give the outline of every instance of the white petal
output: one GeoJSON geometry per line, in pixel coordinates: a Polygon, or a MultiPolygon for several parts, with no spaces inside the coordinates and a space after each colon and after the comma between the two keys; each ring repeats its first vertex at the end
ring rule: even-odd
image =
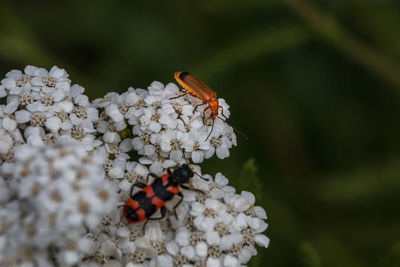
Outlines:
{"type": "Polygon", "coordinates": [[[230,255],[226,255],[223,262],[223,266],[226,267],[240,267],[241,265],[238,259],[230,255]]]}
{"type": "Polygon", "coordinates": [[[21,77],[22,76],[22,72],[19,70],[14,70],[16,69],[9,71],[6,75],[6,77],[12,78],[16,79],[21,77]]]}
{"type": "Polygon", "coordinates": [[[35,127],[29,126],[25,129],[24,133],[24,137],[27,138],[31,135],[35,135],[42,136],[44,135],[44,129],[41,127],[35,127]]]}
{"type": "Polygon", "coordinates": [[[143,148],[143,142],[142,142],[140,137],[135,137],[132,141],[133,148],[138,151],[143,148]]]}
{"type": "Polygon", "coordinates": [[[0,153],[2,154],[6,154],[12,146],[12,144],[13,146],[12,141],[10,137],[8,141],[7,139],[3,137],[4,138],[0,138],[0,153]]]}
{"type": "Polygon", "coordinates": [[[205,208],[205,206],[203,204],[198,202],[193,202],[195,203],[192,203],[191,207],[192,207],[191,211],[191,215],[196,216],[200,215],[204,212],[205,208]]]}
{"type": "Polygon", "coordinates": [[[267,248],[269,245],[270,239],[264,235],[258,234],[260,235],[256,235],[254,240],[257,244],[257,245],[267,248]]]}
{"type": "Polygon", "coordinates": [[[209,159],[210,158],[214,155],[215,151],[215,148],[211,146],[208,150],[203,151],[205,159],[209,159]]]}
{"type": "Polygon", "coordinates": [[[108,122],[104,121],[99,121],[96,128],[99,133],[104,133],[108,130],[108,126],[109,126],[108,122]]]}
{"type": "Polygon", "coordinates": [[[15,112],[15,118],[18,123],[25,123],[29,121],[30,119],[30,117],[31,113],[26,110],[22,110],[15,112]]]}
{"type": "Polygon", "coordinates": [[[203,162],[204,158],[204,154],[200,151],[193,151],[191,154],[191,156],[193,163],[199,163],[203,162]]]}
{"type": "Polygon", "coordinates": [[[259,229],[261,226],[261,222],[264,222],[258,218],[257,217],[253,218],[249,216],[247,216],[246,219],[247,223],[249,226],[251,228],[255,230],[259,229]]]}
{"type": "Polygon", "coordinates": [[[45,123],[45,126],[50,130],[53,132],[57,132],[60,129],[61,125],[61,120],[57,117],[53,116],[53,117],[48,118],[45,123]]]}
{"type": "Polygon", "coordinates": [[[88,96],[84,95],[79,95],[75,97],[74,96],[74,101],[77,105],[84,106],[88,106],[89,103],[88,96]]]}
{"type": "Polygon", "coordinates": [[[248,249],[242,249],[242,250],[239,256],[238,257],[238,258],[242,264],[245,264],[251,259],[252,255],[248,249]]]}
{"type": "Polygon", "coordinates": [[[38,68],[34,66],[30,65],[27,65],[24,69],[25,74],[32,76],[33,76],[37,74],[37,70],[38,68]]]}
{"type": "Polygon", "coordinates": [[[200,242],[196,245],[195,250],[196,250],[196,254],[200,257],[206,257],[208,253],[208,247],[206,243],[202,241],[203,242],[200,242]]]}
{"type": "Polygon", "coordinates": [[[57,67],[58,66],[53,66],[50,71],[49,75],[55,78],[59,78],[64,77],[62,76],[68,77],[68,75],[65,70],[57,67]]]}
{"type": "Polygon", "coordinates": [[[183,154],[181,150],[174,150],[170,152],[170,159],[176,162],[179,162],[182,158],[183,154]]]}
{"type": "Polygon", "coordinates": [[[236,217],[235,217],[232,223],[232,226],[238,231],[240,231],[246,227],[247,227],[246,216],[242,213],[241,213],[236,217]]]}
{"type": "Polygon", "coordinates": [[[156,150],[154,146],[152,145],[145,145],[144,148],[144,155],[149,156],[147,157],[151,157],[155,155],[156,154],[156,150]]]}
{"type": "Polygon", "coordinates": [[[178,93],[179,92],[179,88],[173,83],[168,83],[165,87],[165,93],[168,95],[174,95],[178,93]]]}
{"type": "Polygon", "coordinates": [[[189,232],[185,230],[182,230],[176,234],[176,238],[175,239],[178,245],[179,244],[181,246],[185,246],[189,245],[189,240],[190,234],[189,232]]]}
{"type": "Polygon", "coordinates": [[[190,116],[192,113],[193,115],[194,107],[191,105],[184,105],[182,108],[182,114],[188,116],[190,116]]]}
{"type": "Polygon", "coordinates": [[[207,259],[206,266],[209,267],[217,267],[221,266],[221,263],[219,259],[215,258],[208,257],[210,258],[207,259]]]}
{"type": "Polygon", "coordinates": [[[73,103],[69,101],[62,101],[54,104],[53,107],[52,107],[55,112],[59,112],[64,111],[67,113],[71,113],[74,107],[73,103]]]}
{"type": "Polygon", "coordinates": [[[135,92],[132,92],[128,94],[125,99],[126,103],[130,105],[131,106],[132,106],[137,103],[137,102],[139,99],[139,98],[135,92]]]}
{"type": "Polygon", "coordinates": [[[120,137],[119,137],[118,133],[114,132],[106,132],[103,137],[104,141],[108,143],[115,143],[120,141],[120,137]]]}
{"type": "Polygon", "coordinates": [[[266,211],[264,210],[265,209],[259,206],[255,206],[257,207],[254,207],[255,214],[258,218],[263,219],[267,219],[266,211]]]}
{"type": "Polygon", "coordinates": [[[0,84],[0,98],[2,98],[6,96],[7,96],[7,92],[4,87],[5,86],[1,86],[0,84]]]}
{"type": "Polygon", "coordinates": [[[164,86],[161,82],[157,81],[153,81],[155,82],[152,82],[150,86],[155,89],[160,90],[164,88],[164,86]]]}
{"type": "Polygon", "coordinates": [[[216,148],[216,153],[218,158],[223,159],[229,157],[230,153],[229,154],[229,150],[227,146],[223,144],[223,145],[220,146],[216,148]]]}
{"type": "Polygon", "coordinates": [[[120,148],[122,152],[127,152],[131,150],[132,150],[133,146],[132,144],[132,140],[128,138],[125,138],[120,144],[120,148]]]}
{"type": "Polygon", "coordinates": [[[229,182],[229,181],[225,176],[220,173],[217,173],[215,177],[215,182],[220,185],[223,186],[227,185],[229,182]]]}
{"type": "Polygon", "coordinates": [[[161,126],[158,122],[150,121],[149,128],[151,131],[156,133],[160,132],[161,128],[161,126]]]}
{"type": "Polygon", "coordinates": [[[116,166],[114,167],[109,170],[108,175],[112,178],[123,178],[124,176],[124,171],[120,168],[116,166]]]}
{"type": "Polygon", "coordinates": [[[44,85],[42,81],[42,77],[36,77],[38,76],[34,77],[30,80],[30,83],[35,86],[40,86],[44,85]]]}
{"type": "Polygon", "coordinates": [[[144,166],[140,164],[137,164],[134,169],[134,173],[135,172],[139,175],[143,177],[147,176],[148,172],[147,168],[144,166]]]}
{"type": "Polygon", "coordinates": [[[220,242],[220,237],[218,233],[214,231],[211,231],[206,233],[206,239],[208,244],[213,245],[218,245],[220,242]]]}
{"type": "Polygon", "coordinates": [[[7,114],[11,114],[15,112],[17,109],[19,105],[19,102],[15,101],[17,102],[14,102],[8,103],[6,107],[4,112],[7,114]]]}
{"type": "Polygon", "coordinates": [[[179,251],[179,247],[177,243],[175,241],[171,241],[166,244],[166,250],[167,250],[169,254],[173,255],[177,255],[179,251]]]}
{"type": "Polygon", "coordinates": [[[30,135],[27,140],[27,143],[34,146],[42,146],[44,144],[41,137],[38,135],[30,135]]]}
{"type": "Polygon", "coordinates": [[[40,101],[36,101],[32,103],[28,105],[27,105],[26,109],[32,112],[41,112],[47,110],[47,106],[46,108],[40,101]]]}
{"type": "Polygon", "coordinates": [[[157,256],[157,266],[168,267],[173,267],[173,260],[171,256],[167,255],[161,255],[157,256]]]}
{"type": "Polygon", "coordinates": [[[17,122],[14,120],[8,117],[5,117],[2,121],[2,125],[4,129],[5,129],[12,132],[13,131],[14,131],[17,125],[17,122]]]}
{"type": "Polygon", "coordinates": [[[242,191],[241,194],[242,197],[247,200],[250,204],[254,204],[255,202],[255,197],[253,193],[246,191],[242,191]]]}
{"type": "Polygon", "coordinates": [[[186,246],[181,249],[181,254],[185,256],[190,260],[192,260],[195,256],[195,251],[193,247],[191,246],[186,246]]]}
{"type": "Polygon", "coordinates": [[[63,90],[61,89],[55,89],[52,94],[52,98],[53,97],[55,102],[58,102],[62,100],[65,96],[65,94],[63,90]]]}
{"type": "Polygon", "coordinates": [[[59,254],[59,257],[58,257],[61,263],[61,265],[65,265],[70,266],[75,264],[78,262],[79,258],[76,252],[68,250],[65,250],[59,254]]]}

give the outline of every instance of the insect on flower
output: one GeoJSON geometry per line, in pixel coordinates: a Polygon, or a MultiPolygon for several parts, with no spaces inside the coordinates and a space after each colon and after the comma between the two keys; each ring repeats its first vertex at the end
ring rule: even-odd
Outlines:
{"type": "Polygon", "coordinates": [[[213,130],[215,118],[224,119],[218,118],[219,112],[220,107],[222,110],[221,115],[226,119],[225,115],[223,114],[223,107],[219,105],[216,93],[211,89],[204,83],[188,72],[182,71],[184,72],[176,72],[174,75],[175,80],[188,92],[186,93],[170,99],[172,99],[184,96],[184,95],[188,94],[201,100],[203,103],[194,107],[196,108],[203,105],[208,105],[203,112],[203,122],[204,120],[206,111],[210,108],[212,120],[213,118],[212,128],[209,134],[206,139],[207,140],[210,136],[213,130]]]}
{"type": "MultiPolygon", "coordinates": [[[[149,173],[147,176],[147,183],[149,176],[153,176],[155,179],[152,183],[147,185],[143,183],[138,182],[132,185],[130,192],[130,197],[125,204],[122,211],[124,215],[130,223],[136,223],[148,220],[158,220],[164,218],[166,213],[166,209],[164,205],[176,195],[182,198],[175,204],[173,209],[176,217],[176,209],[183,199],[183,195],[180,191],[180,187],[186,189],[196,191],[203,193],[202,191],[190,187],[183,184],[194,176],[195,172],[190,168],[188,164],[182,164],[184,165],[173,168],[169,168],[167,172],[160,177],[153,173],[149,173]],[[151,217],[159,208],[161,213],[161,217],[151,218],[151,217]],[[133,190],[136,186],[143,189],[132,195],[133,190]]],[[[202,179],[206,179],[200,176],[202,179]]]]}

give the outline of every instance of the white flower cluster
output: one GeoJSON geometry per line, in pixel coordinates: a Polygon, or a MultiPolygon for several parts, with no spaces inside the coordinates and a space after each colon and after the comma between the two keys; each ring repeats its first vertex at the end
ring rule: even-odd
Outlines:
{"type": "MultiPolygon", "coordinates": [[[[243,191],[240,195],[235,193],[235,189],[228,185],[228,179],[218,172],[214,179],[208,175],[202,176],[209,179],[207,182],[197,177],[193,178],[193,185],[196,191],[185,190],[183,202],[177,208],[178,219],[172,214],[167,218],[157,221],[149,221],[143,230],[143,224],[127,224],[125,219],[119,211],[105,217],[100,227],[88,235],[96,245],[96,253],[86,258],[83,262],[89,266],[100,263],[115,266],[215,266],[241,266],[249,261],[251,257],[257,254],[254,244],[264,247],[268,247],[269,239],[261,233],[268,227],[264,220],[267,218],[264,209],[258,206],[254,206],[255,199],[252,193],[243,191]]],[[[121,197],[128,193],[121,191],[121,197]]],[[[200,171],[197,165],[195,170],[200,171]]],[[[172,202],[169,208],[173,208],[172,202]]]]}
{"type": "Polygon", "coordinates": [[[96,108],[91,107],[87,96],[83,94],[84,88],[78,85],[72,85],[65,70],[55,67],[51,68],[50,72],[44,69],[31,66],[27,66],[24,71],[14,70],[6,74],[6,78],[1,81],[0,90],[0,97],[6,97],[6,106],[2,107],[1,114],[4,118],[2,123],[3,129],[11,131],[17,128],[23,131],[23,136],[28,144],[39,145],[46,143],[78,143],[83,146],[88,150],[93,149],[95,137],[93,123],[98,120],[98,112],[96,108]]]}
{"type": "Polygon", "coordinates": [[[187,94],[183,96],[176,85],[153,82],[146,90],[130,88],[124,93],[109,93],[103,98],[90,102],[80,85],[72,85],[65,70],[54,67],[49,71],[28,65],[23,72],[16,70],[10,71],[0,83],[0,98],[5,98],[6,104],[0,106],[0,265],[29,265],[51,266],[55,265],[110,266],[243,266],[257,253],[254,245],[268,247],[269,239],[261,233],[267,229],[266,214],[263,208],[254,206],[255,198],[250,192],[235,193],[235,189],[228,185],[228,179],[219,173],[215,177],[204,175],[209,181],[200,178],[201,168],[193,165],[196,175],[190,180],[192,190],[182,190],[184,197],[174,214],[174,206],[179,200],[179,196],[167,203],[167,216],[161,220],[146,220],[147,226],[143,223],[131,224],[123,217],[121,207],[127,201],[133,182],[145,182],[148,174],[153,173],[159,176],[166,172],[166,168],[175,168],[190,159],[193,163],[200,163],[214,155],[222,159],[229,156],[229,150],[236,145],[236,137],[232,128],[224,121],[230,116],[229,107],[223,99],[219,99],[221,118],[211,118],[200,100],[187,94]]]}
{"type": "Polygon", "coordinates": [[[1,169],[2,175],[0,182],[1,187],[0,234],[0,265],[26,266],[51,266],[55,261],[58,265],[67,266],[79,263],[81,259],[91,247],[91,241],[83,237],[85,233],[97,227],[102,217],[116,208],[116,190],[106,183],[104,172],[99,164],[95,163],[95,158],[90,158],[82,147],[74,145],[67,146],[53,145],[38,147],[25,144],[15,148],[15,157],[13,162],[3,164],[1,169]]]}
{"type": "MultiPolygon", "coordinates": [[[[178,163],[182,158],[182,151],[185,151],[186,157],[191,158],[194,163],[200,163],[216,154],[221,159],[228,157],[230,148],[236,144],[236,136],[230,126],[221,119],[203,118],[203,112],[207,105],[198,106],[202,101],[190,96],[179,97],[179,89],[173,82],[165,86],[159,82],[153,82],[146,90],[130,88],[124,94],[110,93],[103,98],[94,100],[94,106],[105,109],[98,124],[97,130],[104,133],[104,142],[111,146],[118,144],[121,140],[117,133],[125,131],[131,131],[131,144],[124,144],[126,150],[130,145],[140,155],[155,163],[159,158],[170,159],[178,163]],[[211,133],[210,137],[206,138],[211,133]]],[[[223,99],[219,99],[225,118],[229,117],[229,107],[223,99]]]]}

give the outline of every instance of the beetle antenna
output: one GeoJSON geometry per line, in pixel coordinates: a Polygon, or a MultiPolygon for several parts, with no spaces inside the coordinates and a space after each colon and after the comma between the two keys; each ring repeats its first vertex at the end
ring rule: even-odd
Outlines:
{"type": "Polygon", "coordinates": [[[185,155],[185,148],[181,149],[183,150],[183,156],[188,166],[189,165],[190,167],[194,173],[195,174],[204,180],[208,181],[210,180],[202,176],[198,173],[193,170],[190,163],[189,162],[185,155]]]}
{"type": "Polygon", "coordinates": [[[209,137],[210,137],[214,127],[215,118],[213,118],[213,120],[212,127],[210,132],[205,140],[206,141],[207,141],[209,137]]]}
{"type": "Polygon", "coordinates": [[[188,166],[189,165],[191,164],[189,162],[185,155],[185,148],[182,148],[183,156],[188,166]]]}
{"type": "MultiPolygon", "coordinates": [[[[248,140],[248,137],[240,131],[234,127],[230,125],[233,129],[235,132],[239,134],[247,140],[248,140]]],[[[225,120],[219,117],[216,117],[219,119],[223,121],[224,123],[225,121],[225,120]]]]}
{"type": "Polygon", "coordinates": [[[194,171],[193,171],[197,176],[206,181],[208,181],[210,180],[202,176],[198,173],[194,171]]]}
{"type": "Polygon", "coordinates": [[[169,98],[170,100],[179,98],[184,96],[188,94],[188,92],[185,93],[174,97],[169,98]]]}

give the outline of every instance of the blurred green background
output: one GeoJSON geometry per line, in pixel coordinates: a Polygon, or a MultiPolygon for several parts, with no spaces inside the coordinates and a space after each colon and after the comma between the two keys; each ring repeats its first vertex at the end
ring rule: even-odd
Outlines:
{"type": "Polygon", "coordinates": [[[129,86],[145,88],[154,80],[173,82],[173,72],[181,70],[189,71],[205,82],[230,104],[232,113],[229,123],[244,132],[250,139],[238,137],[238,147],[231,150],[231,157],[224,160],[213,158],[202,164],[211,174],[221,170],[240,189],[256,192],[257,202],[267,210],[271,243],[268,249],[259,249],[259,256],[252,259],[251,266],[400,266],[400,123],[400,2],[393,0],[293,0],[271,1],[264,0],[142,1],[7,1],[0,1],[0,70],[3,76],[10,69],[21,69],[28,64],[49,68],[56,65],[68,71],[73,82],[84,86],[92,99],[111,91],[124,92],[129,86]]]}

